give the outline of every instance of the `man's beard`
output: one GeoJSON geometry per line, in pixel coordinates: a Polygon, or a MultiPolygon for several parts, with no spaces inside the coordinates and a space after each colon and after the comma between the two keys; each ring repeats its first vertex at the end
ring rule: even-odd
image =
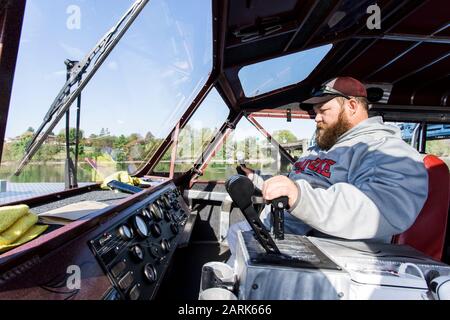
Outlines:
{"type": "Polygon", "coordinates": [[[319,123],[317,126],[316,133],[316,142],[320,149],[325,150],[329,150],[336,142],[340,136],[349,130],[351,126],[344,112],[344,108],[342,108],[340,112],[338,117],[338,121],[333,125],[327,128],[322,127],[319,123]]]}

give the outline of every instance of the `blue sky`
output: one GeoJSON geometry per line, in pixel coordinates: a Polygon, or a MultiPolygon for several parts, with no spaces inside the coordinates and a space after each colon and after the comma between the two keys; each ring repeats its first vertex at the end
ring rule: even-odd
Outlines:
{"type": "MultiPolygon", "coordinates": [[[[171,1],[151,0],[134,24],[111,54],[83,92],[82,99],[81,127],[87,135],[94,133],[98,134],[103,127],[115,135],[137,133],[144,135],[149,131],[159,137],[165,137],[208,77],[212,65],[211,44],[211,9],[209,0],[171,1]]],[[[36,129],[65,81],[65,59],[81,60],[98,41],[119,19],[134,1],[129,0],[28,0],[27,4],[9,115],[6,137],[13,137],[23,133],[30,125],[36,129]],[[79,29],[68,29],[67,24],[72,12],[67,11],[70,6],[76,6],[81,12],[79,29]]],[[[207,99],[201,113],[195,119],[199,125],[207,126],[225,118],[224,106],[216,92],[211,92],[211,98],[207,99]]],[[[270,70],[284,84],[292,83],[304,76],[324,53],[325,49],[303,61],[305,67],[303,73],[296,60],[296,67],[286,74],[280,71],[286,70],[286,65],[274,66],[270,70]],[[281,73],[276,73],[277,67],[281,73]]],[[[309,123],[304,131],[299,125],[289,125],[290,129],[300,137],[309,136],[313,125],[309,123]]],[[[277,121],[265,123],[269,132],[286,127],[286,122],[277,121]]],[[[261,79],[261,73],[255,72],[246,76],[248,81],[261,79]]],[[[58,132],[64,127],[60,123],[54,131],[58,132]]],[[[72,112],[72,127],[75,122],[72,112]]]]}
{"type": "MultiPolygon", "coordinates": [[[[185,1],[168,1],[152,0],[102,66],[82,94],[82,111],[81,126],[87,134],[100,132],[101,128],[108,128],[112,134],[145,133],[149,130],[158,136],[166,134],[167,128],[174,124],[189,102],[190,95],[202,86],[211,67],[211,21],[209,0],[185,1]]],[[[24,132],[29,126],[38,127],[49,107],[65,81],[64,59],[81,59],[118,20],[134,1],[116,0],[58,0],[28,0],[16,72],[6,136],[11,137],[24,132]],[[65,27],[70,15],[65,12],[70,5],[78,5],[81,13],[81,28],[72,30],[65,27]]],[[[55,131],[62,129],[60,124],[55,131]]]]}

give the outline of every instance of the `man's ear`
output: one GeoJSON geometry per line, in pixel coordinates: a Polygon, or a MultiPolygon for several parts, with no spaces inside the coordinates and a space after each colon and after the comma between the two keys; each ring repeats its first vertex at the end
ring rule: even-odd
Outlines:
{"type": "Polygon", "coordinates": [[[348,99],[348,104],[351,114],[353,115],[357,112],[360,107],[357,101],[355,101],[357,100],[353,98],[349,100],[348,99]]]}

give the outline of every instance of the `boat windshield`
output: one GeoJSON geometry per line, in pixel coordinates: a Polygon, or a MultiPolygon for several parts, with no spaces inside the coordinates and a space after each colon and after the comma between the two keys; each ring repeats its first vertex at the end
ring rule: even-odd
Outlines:
{"type": "MultiPolygon", "coordinates": [[[[212,68],[212,9],[210,0],[183,1],[175,0],[151,0],[146,6],[83,91],[81,95],[80,139],[77,177],[79,182],[93,182],[100,181],[113,172],[125,170],[132,174],[149,159],[176,124],[207,80],[212,68]]],[[[62,119],[19,176],[13,175],[35,130],[39,127],[52,102],[66,81],[66,59],[80,61],[120,19],[135,1],[115,0],[78,1],[70,0],[28,0],[24,20],[0,171],[0,179],[16,183],[64,182],[66,120],[62,119]]],[[[72,150],[74,148],[76,120],[76,101],[70,109],[70,125],[69,138],[72,150]]]]}

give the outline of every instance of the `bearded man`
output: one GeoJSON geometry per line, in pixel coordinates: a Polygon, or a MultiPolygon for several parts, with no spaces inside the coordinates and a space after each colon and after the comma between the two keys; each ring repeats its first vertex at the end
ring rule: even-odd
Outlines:
{"type": "MultiPolygon", "coordinates": [[[[425,203],[428,193],[428,175],[423,163],[423,156],[401,139],[400,131],[397,127],[385,124],[381,117],[368,118],[368,105],[366,89],[362,83],[352,77],[337,77],[327,82],[303,103],[312,104],[316,115],[316,145],[310,148],[307,153],[296,162],[288,176],[275,176],[265,181],[251,169],[242,168],[257,188],[261,189],[263,197],[267,201],[283,196],[289,196],[289,213],[285,215],[285,233],[304,234],[322,237],[333,237],[358,240],[369,240],[379,242],[390,242],[392,237],[408,229],[413,223],[425,203]]],[[[246,221],[230,226],[228,237],[230,248],[233,255],[237,230],[251,230],[246,221]]],[[[266,211],[265,224],[269,227],[269,218],[266,211]]]]}

